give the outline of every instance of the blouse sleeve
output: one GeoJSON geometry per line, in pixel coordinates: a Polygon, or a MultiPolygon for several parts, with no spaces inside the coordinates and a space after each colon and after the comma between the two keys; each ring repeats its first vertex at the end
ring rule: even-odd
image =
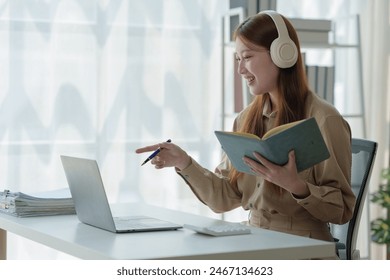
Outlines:
{"type": "Polygon", "coordinates": [[[192,158],[192,163],[186,168],[181,171],[176,171],[186,182],[197,197],[201,201],[216,213],[220,213],[232,210],[240,206],[242,195],[236,185],[230,184],[229,179],[226,175],[228,171],[226,168],[227,161],[225,160],[217,167],[214,173],[204,168],[192,158]]]}
{"type": "MultiPolygon", "coordinates": [[[[231,184],[228,175],[231,168],[230,162],[226,155],[223,152],[222,161],[213,172],[212,172],[204,168],[193,159],[191,164],[185,169],[177,172],[185,181],[196,196],[201,201],[216,213],[220,213],[232,210],[242,205],[243,203],[243,195],[236,184],[231,184]]],[[[239,122],[242,117],[242,113],[234,120],[233,131],[236,131],[239,122]]]]}
{"type": "Polygon", "coordinates": [[[342,224],[347,222],[352,216],[355,201],[355,197],[351,188],[351,166],[352,162],[351,145],[351,134],[349,124],[340,116],[329,116],[322,120],[317,120],[330,154],[330,158],[315,166],[313,172],[313,178],[306,181],[311,195],[303,199],[296,199],[298,203],[308,211],[313,216],[320,220],[336,224],[342,224]]]}

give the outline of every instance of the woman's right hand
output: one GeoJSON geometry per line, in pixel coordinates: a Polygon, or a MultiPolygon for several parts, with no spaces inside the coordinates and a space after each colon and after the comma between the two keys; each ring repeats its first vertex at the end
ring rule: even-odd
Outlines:
{"type": "Polygon", "coordinates": [[[167,167],[175,167],[180,170],[183,170],[191,164],[191,159],[189,155],[183,150],[178,146],[172,143],[167,142],[164,142],[157,144],[143,147],[136,150],[137,154],[148,152],[153,152],[159,148],[162,150],[150,161],[157,169],[161,169],[167,167]]]}

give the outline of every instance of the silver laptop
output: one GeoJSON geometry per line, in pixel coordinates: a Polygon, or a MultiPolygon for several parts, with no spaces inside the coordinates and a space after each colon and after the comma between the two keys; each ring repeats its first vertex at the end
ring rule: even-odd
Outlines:
{"type": "Polygon", "coordinates": [[[155,218],[144,216],[113,217],[107,197],[97,162],[95,160],[79,158],[61,155],[61,159],[72,197],[74,201],[77,215],[79,220],[84,223],[93,226],[113,232],[121,233],[128,232],[152,231],[165,230],[175,230],[183,226],[155,218]]]}

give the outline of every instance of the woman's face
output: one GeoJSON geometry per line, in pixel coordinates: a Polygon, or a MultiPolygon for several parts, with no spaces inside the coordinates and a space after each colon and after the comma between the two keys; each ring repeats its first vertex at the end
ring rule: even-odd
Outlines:
{"type": "Polygon", "coordinates": [[[260,95],[269,92],[271,95],[277,92],[277,80],[279,73],[279,68],[273,63],[269,52],[267,49],[260,47],[255,47],[251,48],[244,44],[242,40],[238,36],[236,39],[236,58],[238,62],[238,73],[245,79],[252,95],[260,95]]]}

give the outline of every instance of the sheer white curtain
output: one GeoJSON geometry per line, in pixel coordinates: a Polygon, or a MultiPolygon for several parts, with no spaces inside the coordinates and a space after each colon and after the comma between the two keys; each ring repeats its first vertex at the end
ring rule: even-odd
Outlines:
{"type": "MultiPolygon", "coordinates": [[[[388,0],[338,0],[322,1],[294,0],[290,1],[284,0],[278,0],[278,11],[292,17],[321,18],[335,19],[348,17],[354,15],[360,15],[360,21],[363,70],[364,102],[366,130],[365,138],[378,142],[379,146],[376,161],[370,183],[370,194],[378,188],[381,169],[389,165],[389,160],[390,88],[389,82],[390,78],[390,9],[388,0]]],[[[358,245],[363,258],[382,259],[386,257],[384,247],[370,243],[369,228],[369,222],[379,215],[383,215],[381,210],[369,204],[362,219],[362,224],[358,241],[358,245]]],[[[348,97],[357,95],[354,91],[349,91],[344,98],[344,102],[337,104],[339,111],[343,112],[360,107],[355,98],[348,97]]],[[[349,119],[354,137],[362,137],[361,128],[354,120],[349,119]]],[[[349,66],[342,71],[349,72],[354,68],[349,66]]],[[[350,80],[357,85],[360,80],[350,80]]]]}
{"type": "MultiPolygon", "coordinates": [[[[221,127],[221,19],[228,7],[228,1],[191,0],[99,1],[93,0],[13,1],[0,2],[0,188],[32,193],[67,187],[59,156],[65,154],[98,159],[110,202],[141,200],[156,205],[211,215],[208,209],[200,204],[184,184],[172,170],[155,171],[151,166],[139,167],[146,155],[136,155],[134,151],[137,147],[163,141],[169,138],[180,145],[206,166],[212,168],[219,161],[219,148],[212,131],[221,127]]],[[[66,257],[9,234],[8,239],[8,258],[51,258],[66,257]]]]}
{"type": "MultiPolygon", "coordinates": [[[[370,187],[371,193],[377,190],[380,183],[380,171],[384,168],[389,167],[389,151],[390,143],[389,139],[390,131],[390,38],[390,5],[388,0],[380,0],[370,1],[366,0],[362,6],[362,36],[364,71],[364,79],[366,91],[365,101],[367,110],[367,117],[368,137],[375,140],[379,143],[376,163],[372,174],[370,187]]],[[[386,254],[385,247],[372,244],[371,259],[386,259],[386,254]]],[[[370,211],[370,219],[372,220],[379,216],[385,215],[383,210],[371,204],[370,211]]]]}

